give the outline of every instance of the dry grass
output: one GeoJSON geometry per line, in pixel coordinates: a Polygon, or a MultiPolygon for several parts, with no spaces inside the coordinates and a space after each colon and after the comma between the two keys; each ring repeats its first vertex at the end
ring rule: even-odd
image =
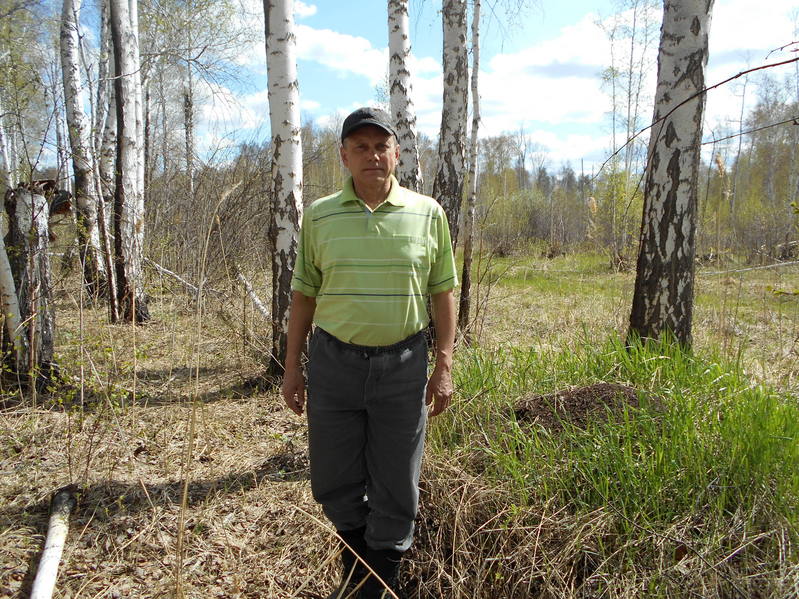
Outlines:
{"type": "MultiPolygon", "coordinates": [[[[49,498],[55,489],[72,482],[81,488],[59,579],[56,597],[174,597],[177,585],[176,568],[181,517],[185,528],[180,582],[184,597],[289,597],[322,562],[333,545],[330,533],[308,515],[322,515],[311,498],[307,480],[306,436],[303,423],[284,409],[275,392],[264,389],[260,364],[244,352],[241,341],[213,317],[204,321],[198,341],[195,315],[167,299],[152,306],[157,321],[134,332],[130,327],[105,325],[103,311],[85,310],[83,342],[78,341],[78,311],[68,295],[61,294],[58,309],[60,329],[59,361],[72,376],[84,369],[83,395],[77,379],[58,393],[40,397],[37,409],[23,403],[0,412],[0,538],[0,597],[25,597],[46,532],[49,498]],[[185,512],[181,514],[184,481],[188,488],[185,512]],[[194,443],[189,447],[191,421],[195,421],[194,443]]],[[[330,574],[328,566],[309,588],[322,591],[330,574]]]]}

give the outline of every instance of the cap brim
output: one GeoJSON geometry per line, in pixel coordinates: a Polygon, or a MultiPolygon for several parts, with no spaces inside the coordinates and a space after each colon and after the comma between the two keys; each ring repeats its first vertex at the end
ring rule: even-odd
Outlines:
{"type": "Polygon", "coordinates": [[[380,128],[391,135],[396,136],[396,132],[391,128],[382,123],[375,120],[370,119],[366,119],[359,122],[347,130],[342,132],[341,141],[362,127],[372,125],[380,128]]]}

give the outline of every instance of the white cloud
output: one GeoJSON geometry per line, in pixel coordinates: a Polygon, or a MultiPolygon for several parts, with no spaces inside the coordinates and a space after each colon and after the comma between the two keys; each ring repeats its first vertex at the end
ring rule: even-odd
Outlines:
{"type": "Polygon", "coordinates": [[[317,13],[317,6],[312,4],[307,4],[299,0],[295,0],[294,7],[294,16],[297,18],[304,18],[312,16],[317,13]]]}
{"type": "MultiPolygon", "coordinates": [[[[767,11],[763,2],[758,0],[727,0],[715,8],[710,33],[710,61],[706,75],[707,86],[716,84],[745,70],[795,57],[795,53],[772,51],[796,39],[797,29],[799,25],[799,7],[795,0],[769,0],[767,11]]],[[[756,99],[756,82],[765,73],[780,78],[793,72],[794,65],[757,72],[737,79],[708,93],[705,123],[705,138],[709,137],[710,129],[721,123],[725,123],[737,129],[741,110],[741,103],[745,100],[745,109],[752,108],[756,99]]]]}
{"type": "Polygon", "coordinates": [[[387,69],[388,59],[388,53],[386,48],[380,49],[374,48],[369,40],[362,37],[339,33],[328,29],[316,29],[299,23],[295,28],[295,32],[297,39],[297,58],[313,61],[332,69],[341,75],[355,74],[366,77],[372,85],[378,84],[384,80],[387,69]]]}
{"type": "MultiPolygon", "coordinates": [[[[517,130],[524,124],[533,141],[546,146],[551,160],[578,159],[607,146],[607,136],[575,135],[558,135],[552,131],[562,125],[585,125],[596,131],[595,124],[603,121],[609,108],[609,100],[601,90],[600,73],[608,59],[608,44],[593,15],[588,15],[579,22],[561,30],[558,36],[534,44],[518,52],[497,54],[482,66],[479,80],[481,99],[481,136],[490,136],[517,130]]],[[[436,135],[440,124],[442,81],[440,70],[435,78],[414,78],[414,93],[420,130],[432,136],[436,135]]]]}

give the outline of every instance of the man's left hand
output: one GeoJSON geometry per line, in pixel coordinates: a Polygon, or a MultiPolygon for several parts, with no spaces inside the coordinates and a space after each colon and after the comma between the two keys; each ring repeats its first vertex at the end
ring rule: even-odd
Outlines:
{"type": "Polygon", "coordinates": [[[453,387],[451,373],[450,369],[436,367],[433,372],[428,381],[425,401],[428,406],[434,404],[429,414],[432,417],[436,416],[446,410],[450,403],[453,393],[453,387]]]}

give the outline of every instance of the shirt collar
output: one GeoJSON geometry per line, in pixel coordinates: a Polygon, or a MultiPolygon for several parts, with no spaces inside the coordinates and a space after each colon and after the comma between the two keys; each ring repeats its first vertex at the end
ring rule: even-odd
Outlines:
{"type": "MultiPolygon", "coordinates": [[[[391,176],[391,188],[385,202],[398,207],[406,205],[402,189],[393,174],[391,176]]],[[[340,198],[340,203],[344,204],[352,202],[363,202],[356,196],[351,176],[347,178],[344,184],[340,198]]]]}

